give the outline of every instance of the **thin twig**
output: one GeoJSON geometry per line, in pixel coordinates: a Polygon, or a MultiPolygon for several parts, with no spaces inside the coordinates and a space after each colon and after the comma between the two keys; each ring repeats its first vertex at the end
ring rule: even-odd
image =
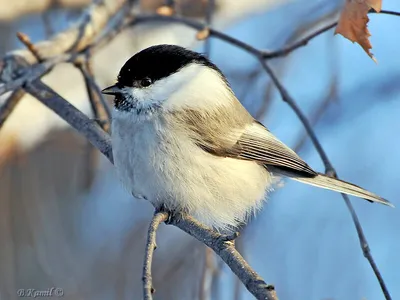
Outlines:
{"type": "MultiPolygon", "coordinates": [[[[273,52],[264,52],[263,50],[263,57],[266,59],[276,58],[278,57],[285,56],[297,49],[301,47],[306,46],[311,40],[325,32],[337,26],[338,22],[336,21],[335,21],[310,34],[293,44],[273,52]]],[[[386,10],[382,10],[378,13],[382,14],[400,16],[399,12],[390,11],[386,10]]],[[[379,12],[377,12],[372,9],[368,12],[373,14],[377,13],[379,12]]]]}
{"type": "MultiPolygon", "coordinates": [[[[203,23],[190,19],[182,17],[151,14],[153,15],[136,15],[130,23],[129,26],[132,26],[140,23],[153,22],[159,21],[160,22],[178,23],[192,28],[198,31],[202,30],[206,27],[203,23]]],[[[210,36],[212,36],[239,47],[254,55],[259,54],[259,50],[252,46],[215,29],[209,28],[210,32],[210,36]]]]}
{"type": "Polygon", "coordinates": [[[387,10],[382,10],[379,12],[377,12],[373,9],[369,9],[371,10],[367,13],[376,14],[385,14],[389,15],[400,16],[400,12],[391,11],[387,10]]]}
{"type": "Polygon", "coordinates": [[[25,46],[32,54],[36,59],[38,62],[42,61],[42,59],[38,51],[33,43],[31,42],[29,37],[25,34],[21,32],[17,32],[16,36],[25,46]]]}
{"type": "Polygon", "coordinates": [[[379,283],[386,300],[392,300],[389,290],[388,290],[381,274],[377,266],[371,253],[370,248],[362,228],[361,224],[347,194],[343,194],[342,193],[342,196],[350,213],[358,235],[360,244],[364,257],[367,259],[371,266],[379,283]]]}
{"type": "MultiPolygon", "coordinates": [[[[27,83],[37,79],[48,73],[55,65],[65,62],[75,62],[81,56],[86,56],[102,48],[117,36],[131,21],[133,17],[130,13],[130,9],[121,5],[121,10],[116,12],[115,15],[105,15],[109,18],[109,23],[115,23],[113,27],[103,34],[100,34],[100,28],[98,28],[99,34],[95,37],[84,39],[81,44],[82,49],[78,52],[60,53],[52,49],[49,44],[54,44],[52,48],[56,48],[58,40],[55,38],[49,41],[44,42],[40,42],[34,45],[35,49],[54,54],[49,58],[43,57],[44,62],[31,66],[29,63],[29,56],[27,53],[18,51],[9,53],[0,63],[0,84],[0,95],[21,87],[27,83]],[[18,77],[13,76],[18,70],[18,77]],[[82,45],[85,41],[87,44],[82,45]]],[[[64,32],[66,39],[73,37],[73,30],[69,29],[64,32]]],[[[94,8],[92,13],[97,13],[94,8]]]]}
{"type": "Polygon", "coordinates": [[[89,57],[83,62],[78,62],[75,64],[81,72],[84,78],[85,83],[94,118],[105,131],[109,132],[110,128],[111,112],[110,108],[101,91],[99,87],[96,83],[94,79],[93,71],[90,64],[89,57]]]}
{"type": "MultiPolygon", "coordinates": [[[[104,131],[109,132],[110,130],[110,125],[111,115],[109,107],[104,97],[95,81],[93,71],[91,67],[89,55],[87,55],[84,61],[79,60],[75,62],[75,66],[79,69],[82,74],[84,78],[86,88],[89,100],[93,114],[93,120],[95,120],[104,131]]],[[[96,157],[97,152],[93,146],[88,142],[85,148],[85,153],[86,157],[85,162],[86,165],[84,169],[85,174],[84,181],[84,186],[87,190],[89,188],[92,182],[95,167],[97,162],[96,157]]]]}
{"type": "Polygon", "coordinates": [[[153,255],[154,251],[156,248],[156,232],[160,224],[168,219],[169,213],[161,211],[157,211],[154,215],[148,229],[147,241],[146,245],[142,279],[143,283],[143,290],[144,300],[151,300],[153,299],[152,295],[155,291],[152,284],[151,265],[152,267],[153,255]]]}
{"type": "Polygon", "coordinates": [[[307,45],[309,41],[320,35],[325,32],[333,28],[337,25],[337,22],[334,22],[325,26],[320,29],[301,39],[295,43],[293,44],[273,52],[264,52],[263,51],[262,56],[264,59],[268,59],[275,58],[288,55],[290,53],[299,48],[307,45]]]}
{"type": "MultiPolygon", "coordinates": [[[[210,32],[210,36],[220,39],[238,47],[254,55],[263,57],[265,59],[269,59],[284,56],[297,49],[308,44],[308,42],[316,37],[329,30],[336,26],[338,22],[334,22],[325,26],[313,33],[303,38],[299,41],[294,44],[272,52],[271,51],[259,50],[252,46],[214,29],[209,28],[210,32]]],[[[131,25],[136,23],[152,21],[163,21],[183,24],[192,28],[199,30],[201,30],[205,28],[204,24],[193,20],[175,16],[147,15],[141,15],[143,16],[138,16],[133,20],[131,25]]],[[[380,14],[394,15],[398,16],[400,13],[392,11],[385,10],[381,10],[380,14]]],[[[370,13],[377,13],[374,11],[370,11],[370,13]]]]}
{"type": "MultiPolygon", "coordinates": [[[[48,73],[54,66],[62,62],[72,62],[79,58],[82,54],[85,56],[103,47],[120,33],[132,17],[129,8],[122,4],[108,6],[108,11],[104,12],[103,4],[98,3],[98,8],[92,8],[91,12],[97,16],[94,20],[93,28],[95,32],[87,30],[88,37],[81,41],[82,52],[78,53],[62,53],[43,62],[30,67],[27,53],[19,51],[12,52],[5,57],[0,63],[0,81],[4,84],[0,85],[0,95],[12,90],[16,90],[48,73]],[[99,34],[104,25],[107,21],[115,22],[113,27],[104,34],[99,34]],[[106,18],[106,22],[100,20],[100,18],[106,18]]],[[[53,55],[57,52],[56,50],[50,51],[52,43],[59,52],[59,40],[57,37],[61,36],[65,39],[70,39],[74,38],[75,29],[69,29],[53,38],[49,41],[41,42],[37,44],[26,44],[30,53],[38,60],[45,59],[39,55],[40,50],[44,53],[48,53],[53,55]]],[[[18,103],[17,98],[22,98],[22,92],[19,92],[19,97],[14,97],[7,99],[0,109],[0,128],[18,103]]],[[[87,26],[86,22],[78,24],[78,28],[87,26]]],[[[104,99],[102,95],[100,99],[104,99]]],[[[110,115],[108,110],[107,115],[110,115]]]]}

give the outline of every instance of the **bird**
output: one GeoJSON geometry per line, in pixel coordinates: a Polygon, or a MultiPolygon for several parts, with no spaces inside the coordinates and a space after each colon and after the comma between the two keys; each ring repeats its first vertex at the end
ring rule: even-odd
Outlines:
{"type": "Polygon", "coordinates": [[[330,177],[315,171],[291,149],[279,140],[262,124],[253,118],[236,97],[227,79],[219,68],[204,55],[177,45],[160,44],[149,47],[134,54],[121,68],[115,84],[104,89],[102,93],[114,96],[111,130],[111,141],[116,172],[124,187],[136,197],[150,201],[155,208],[177,214],[184,213],[217,230],[234,230],[247,222],[263,205],[269,191],[273,189],[276,178],[286,177],[305,184],[350,195],[391,206],[389,201],[354,184],[330,177]]]}

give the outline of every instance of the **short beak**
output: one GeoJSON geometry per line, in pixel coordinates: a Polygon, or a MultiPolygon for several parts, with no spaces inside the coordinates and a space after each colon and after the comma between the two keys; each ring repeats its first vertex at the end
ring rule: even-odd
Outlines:
{"type": "Polygon", "coordinates": [[[114,95],[122,93],[122,89],[117,86],[118,85],[114,85],[110,86],[106,88],[101,91],[103,94],[114,95]]]}

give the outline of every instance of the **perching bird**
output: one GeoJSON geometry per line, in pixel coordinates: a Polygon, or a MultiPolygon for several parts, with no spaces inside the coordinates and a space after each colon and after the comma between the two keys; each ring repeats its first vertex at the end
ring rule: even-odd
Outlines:
{"type": "Polygon", "coordinates": [[[281,142],[260,123],[254,119],[236,98],[226,78],[216,65],[200,54],[175,45],[156,45],[141,51],[130,58],[121,69],[116,84],[103,90],[105,94],[115,95],[112,125],[112,144],[115,167],[120,178],[127,189],[137,197],[147,199],[156,207],[162,207],[172,212],[186,212],[202,222],[217,229],[231,229],[246,222],[248,216],[260,208],[273,181],[273,176],[283,176],[308,184],[389,205],[388,201],[358,186],[317,173],[293,151],[281,142]]]}

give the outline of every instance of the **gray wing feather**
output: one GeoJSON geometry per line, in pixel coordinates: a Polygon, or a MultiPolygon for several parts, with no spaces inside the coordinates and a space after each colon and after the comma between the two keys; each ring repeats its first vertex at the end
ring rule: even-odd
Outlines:
{"type": "Polygon", "coordinates": [[[257,122],[241,135],[233,148],[233,152],[237,154],[237,158],[246,159],[256,161],[266,166],[270,165],[276,168],[281,168],[287,171],[293,171],[295,174],[310,177],[316,176],[318,174],[292,150],[277,139],[261,124],[257,122]],[[255,128],[258,130],[251,130],[251,128],[255,128]]]}

